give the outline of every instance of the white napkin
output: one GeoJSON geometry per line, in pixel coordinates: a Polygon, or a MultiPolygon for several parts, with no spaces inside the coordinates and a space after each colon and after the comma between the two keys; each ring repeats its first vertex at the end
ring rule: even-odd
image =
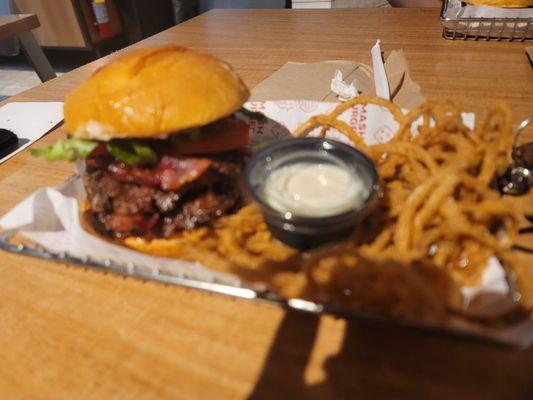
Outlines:
{"type": "Polygon", "coordinates": [[[375,87],[376,95],[380,97],[385,99],[390,100],[390,92],[389,85],[383,60],[380,45],[380,40],[377,40],[376,44],[372,47],[371,51],[373,68],[375,87]]]}
{"type": "Polygon", "coordinates": [[[60,123],[63,119],[63,102],[13,102],[5,105],[0,108],[0,128],[7,129],[15,133],[19,139],[19,144],[16,150],[15,150],[0,160],[1,164],[21,151],[43,136],[60,123]]]}
{"type": "Polygon", "coordinates": [[[339,101],[343,102],[352,99],[358,95],[358,91],[356,85],[356,81],[354,80],[349,84],[344,81],[343,74],[341,70],[337,69],[331,81],[330,88],[333,93],[337,94],[339,101]]]}

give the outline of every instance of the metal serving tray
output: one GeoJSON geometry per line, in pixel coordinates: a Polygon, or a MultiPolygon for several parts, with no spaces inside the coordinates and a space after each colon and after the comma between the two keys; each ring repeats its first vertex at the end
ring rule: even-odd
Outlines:
{"type": "MultiPolygon", "coordinates": [[[[451,322],[445,325],[403,320],[398,318],[385,317],[360,309],[355,309],[348,311],[340,310],[324,305],[301,299],[283,299],[277,294],[261,286],[233,286],[215,281],[204,281],[181,276],[165,270],[153,269],[149,270],[131,263],[122,264],[109,260],[99,260],[89,257],[79,258],[64,252],[58,253],[50,251],[35,243],[28,240],[16,230],[6,230],[0,232],[0,249],[12,253],[70,264],[76,264],[80,266],[131,277],[200,290],[217,295],[223,295],[239,299],[277,306],[287,309],[314,314],[327,314],[342,318],[355,320],[360,319],[388,325],[393,325],[416,329],[435,334],[441,334],[518,346],[524,346],[511,337],[502,334],[496,329],[479,325],[461,315],[452,315],[451,322]]],[[[518,293],[513,279],[507,278],[513,293],[518,293]]]]}
{"type": "Polygon", "coordinates": [[[443,38],[450,40],[477,40],[481,39],[485,40],[508,41],[529,41],[533,40],[533,17],[515,18],[485,18],[463,17],[459,16],[455,17],[446,15],[452,0],[444,0],[440,16],[441,21],[444,27],[443,32],[443,38]]]}

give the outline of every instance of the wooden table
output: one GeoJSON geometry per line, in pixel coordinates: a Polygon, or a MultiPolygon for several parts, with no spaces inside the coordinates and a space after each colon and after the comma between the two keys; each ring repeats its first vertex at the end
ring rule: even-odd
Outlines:
{"type": "Polygon", "coordinates": [[[42,82],[52,79],[56,77],[55,73],[48,60],[32,34],[31,30],[40,26],[37,15],[33,14],[16,14],[12,15],[0,15],[0,40],[12,37],[18,37],[23,51],[28,59],[35,69],[42,82]]]}
{"type": "Polygon", "coordinates": [[[16,14],[14,15],[4,15],[0,16],[0,40],[13,36],[15,36],[25,31],[31,30],[40,26],[38,18],[35,14],[16,14]]]}
{"type": "MultiPolygon", "coordinates": [[[[522,350],[363,321],[350,323],[332,318],[286,313],[280,309],[139,280],[2,253],[0,263],[0,398],[186,398],[267,398],[405,398],[470,399],[533,398],[533,348],[522,350]]],[[[521,43],[453,42],[442,39],[437,10],[362,9],[356,10],[216,10],[141,42],[138,46],[178,43],[216,54],[232,63],[251,88],[287,61],[314,61],[332,59],[349,59],[370,63],[370,48],[379,37],[385,52],[403,47],[413,76],[430,99],[454,98],[475,111],[482,111],[499,98],[513,105],[515,123],[533,111],[533,74],[521,43]]],[[[71,174],[71,167],[65,163],[48,164],[23,152],[0,167],[0,215],[38,188],[59,183],[71,174]]],[[[63,101],[65,94],[104,62],[104,58],[13,98],[8,101],[63,101]]],[[[38,144],[45,145],[65,134],[61,127],[38,144]]]]}

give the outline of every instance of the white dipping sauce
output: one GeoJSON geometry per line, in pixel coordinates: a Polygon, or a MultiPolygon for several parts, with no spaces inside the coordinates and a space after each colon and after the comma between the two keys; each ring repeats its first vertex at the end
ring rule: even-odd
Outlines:
{"type": "Polygon", "coordinates": [[[288,165],[273,171],[267,178],[264,189],[265,198],[271,207],[277,210],[285,212],[291,212],[299,216],[321,217],[339,214],[362,204],[368,196],[369,190],[360,177],[337,165],[326,163],[311,163],[301,162],[288,165]]]}

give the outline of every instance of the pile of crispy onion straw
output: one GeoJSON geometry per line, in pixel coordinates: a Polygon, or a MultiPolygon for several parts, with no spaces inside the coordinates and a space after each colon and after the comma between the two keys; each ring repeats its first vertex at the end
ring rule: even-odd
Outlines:
{"type": "Polygon", "coordinates": [[[329,114],[313,117],[295,132],[293,136],[303,136],[321,127],[321,137],[333,128],[347,136],[352,143],[375,161],[382,180],[383,198],[379,206],[356,230],[347,241],[304,253],[289,248],[272,237],[255,205],[247,205],[235,214],[221,219],[212,226],[186,232],[171,240],[152,240],[128,239],[126,245],[149,253],[196,261],[212,268],[237,274],[249,282],[264,282],[283,296],[304,298],[329,304],[342,309],[362,308],[390,315],[412,318],[444,319],[449,309],[462,309],[461,286],[479,284],[489,257],[496,256],[510,269],[511,247],[521,217],[516,209],[491,186],[495,176],[503,171],[508,164],[513,138],[509,109],[503,105],[496,105],[473,131],[463,124],[458,107],[452,102],[422,104],[405,115],[392,103],[379,98],[361,96],[341,104],[329,114]],[[388,109],[400,126],[391,142],[368,146],[351,126],[337,119],[340,114],[359,104],[374,104],[388,109]],[[413,133],[414,121],[420,123],[413,133]]]}

